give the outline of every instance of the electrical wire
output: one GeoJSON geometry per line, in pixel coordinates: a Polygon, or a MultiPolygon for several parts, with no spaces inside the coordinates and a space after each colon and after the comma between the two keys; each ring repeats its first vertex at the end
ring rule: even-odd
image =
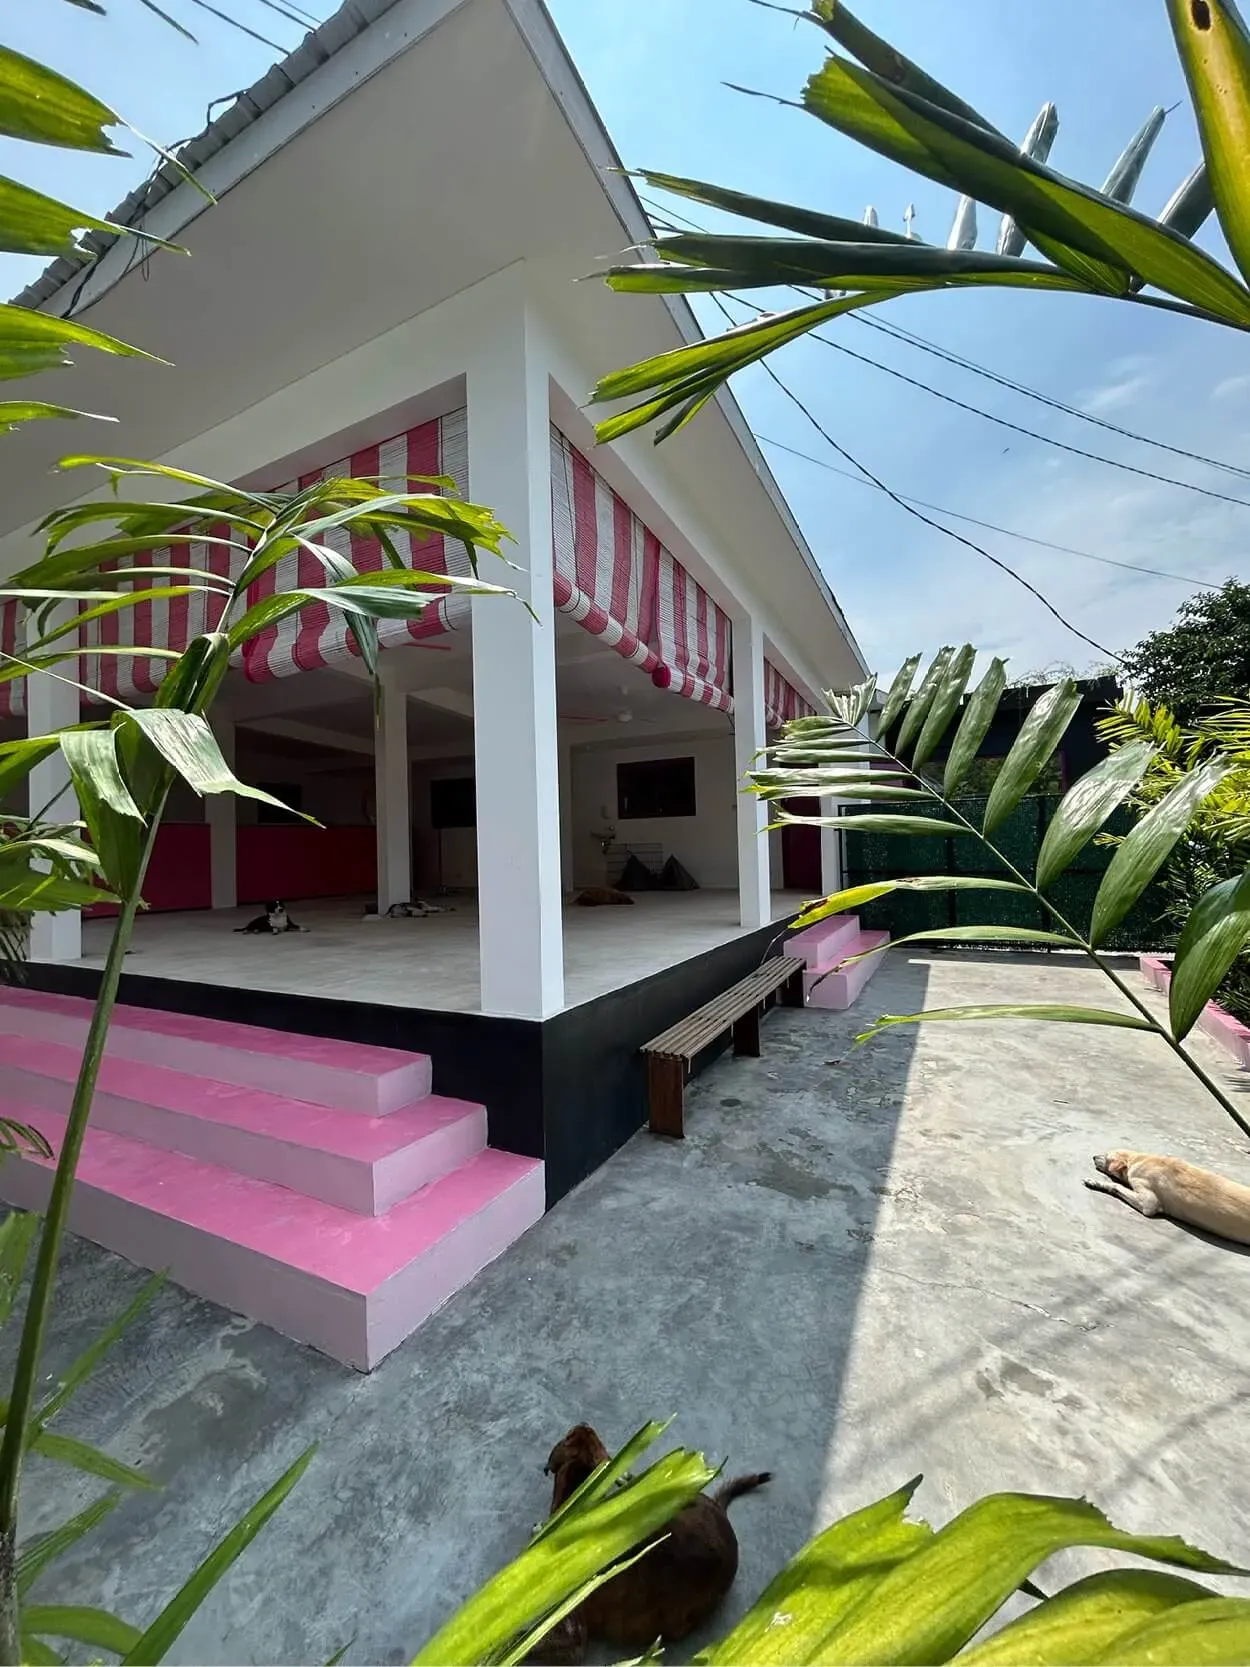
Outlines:
{"type": "MultiPolygon", "coordinates": [[[[833,437],[801,398],[780,377],[766,360],[759,360],[760,367],[833,450],[909,515],[984,558],[1016,581],[1039,601],[1054,618],[1075,636],[1115,663],[1122,664],[1122,657],[1081,630],[1063,615],[1038,588],[1008,564],[971,539],[933,519],[890,488],[833,437]]],[[[719,295],[712,293],[711,298],[731,326],[736,327],[736,322],[719,295]]]]}
{"type": "MultiPolygon", "coordinates": [[[[1181,575],[1107,557],[1047,540],[971,516],[908,494],[898,494],[907,502],[940,514],[1050,550],[1121,569],[1214,591],[1223,588],[1213,582],[1191,575],[1181,575]]],[[[761,443],[791,455],[862,486],[872,486],[871,482],[847,469],[843,469],[792,446],[761,434],[756,437],[761,443]]]]}
{"type": "Polygon", "coordinates": [[[1069,416],[1125,438],[1222,471],[1237,477],[1250,479],[1250,470],[1134,431],[1062,401],[892,323],[860,314],[851,314],[851,319],[960,368],[1069,416]]]}
{"type": "Polygon", "coordinates": [[[210,3],[210,0],[190,0],[191,4],[195,5],[246,35],[284,55],[286,49],[280,44],[261,34],[227,12],[210,3]]]}
{"type": "MultiPolygon", "coordinates": [[[[812,337],[823,344],[898,379],[964,411],[1046,445],[1127,472],[1223,501],[1250,507],[1250,501],[1099,454],[1033,430],[961,399],[813,330],[812,337]]],[[[1250,471],[1119,427],[937,346],[897,326],[859,314],[851,316],[860,322],[1007,388],[1062,412],[1143,444],[1149,445],[1249,480],[1250,471]]],[[[700,235],[713,235],[687,216],[674,213],[652,199],[640,194],[640,201],[651,211],[666,216],[675,231],[679,221],[700,235]]],[[[814,300],[824,299],[824,293],[793,284],[783,286],[814,300]]],[[[734,296],[745,305],[744,297],[734,296]]]]}
{"type": "Polygon", "coordinates": [[[852,359],[876,369],[943,402],[1010,431],[1038,441],[1053,448],[1144,478],[1199,494],[1223,502],[1250,508],[1249,500],[1105,456],[1040,433],[953,396],[878,360],[852,349],[817,331],[810,331],[810,338],[852,359]]]}

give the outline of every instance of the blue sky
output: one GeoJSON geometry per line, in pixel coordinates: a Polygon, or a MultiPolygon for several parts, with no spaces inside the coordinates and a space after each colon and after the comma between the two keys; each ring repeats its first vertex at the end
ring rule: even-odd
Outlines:
{"type": "MultiPolygon", "coordinates": [[[[944,241],[955,205],[950,193],[909,176],[798,112],[744,99],[723,84],[731,80],[792,97],[822,57],[818,31],[741,0],[549,0],[556,19],[625,160],[857,216],[869,202],[895,227],[913,202],[920,236],[944,241]]],[[[805,341],[772,362],[837,441],[898,492],[1104,557],[1210,581],[1249,574],[1250,510],[1077,458],[990,424],[819,344],[805,341]]],[[[1144,309],[1079,298],[962,293],[895,302],[879,316],[1057,398],[1168,443],[1250,468],[1250,340],[1144,309]]],[[[1162,0],[1050,0],[1045,7],[992,0],[861,0],[858,14],[1011,132],[1022,135],[1045,98],[1055,100],[1062,124],[1051,162],[1096,185],[1152,106],[1185,99],[1162,0]]],[[[1009,656],[1017,674],[1062,661],[1083,669],[1100,658],[987,561],[918,523],[877,492],[768,444],[764,448],[871,662],[886,673],[910,650],[966,638],[1009,656]]],[[[47,0],[0,24],[4,43],[46,59],[96,91],[154,139],[171,144],[202,127],[209,102],[250,84],[276,55],[183,0],[166,0],[200,35],[196,46],[172,34],[132,0],[111,0],[108,23],[47,0]]],[[[1193,586],[1128,572],[965,526],[964,530],[1028,577],[1092,638],[1117,651],[1168,620],[1193,586]]],[[[847,320],[831,331],[844,344],[1007,419],[1131,464],[1250,499],[1250,482],[1094,429],[847,320]]],[[[103,213],[146,173],[150,162],[84,158],[0,142],[0,169],[103,213]]],[[[760,369],[738,378],[734,388],[757,433],[842,469],[848,468],[760,369]]],[[[1184,103],[1168,120],[1135,200],[1155,211],[1197,159],[1197,139],[1184,103]]],[[[229,0],[238,16],[289,50],[300,32],[259,0],[229,0]]],[[[38,265],[0,256],[0,287],[11,294],[38,265]]],[[[981,214],[981,246],[992,243],[997,217],[981,214]]],[[[307,0],[324,17],[328,0],[307,0]]]]}

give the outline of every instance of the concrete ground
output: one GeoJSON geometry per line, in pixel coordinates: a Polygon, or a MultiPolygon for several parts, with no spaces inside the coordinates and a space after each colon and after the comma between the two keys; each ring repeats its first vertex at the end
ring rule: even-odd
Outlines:
{"type": "MultiPolygon", "coordinates": [[[[449,1011],[477,1011],[481,1005],[477,897],[458,894],[445,901],[449,912],[425,918],[365,918],[363,896],[291,903],[291,915],[308,934],[238,936],[234,931],[261,912],[256,904],[232,910],[155,913],[138,918],[126,970],[130,973],[245,988],[449,1011]]],[[[566,1005],[573,1006],[635,982],[742,935],[737,891],[703,889],[687,893],[638,893],[632,906],[584,908],[567,898],[563,917],[566,1005]]],[[[84,921],[82,967],[102,968],[112,931],[111,919],[84,921]]],[[[793,917],[806,899],[803,892],[773,892],[773,919],[793,917]]]]}
{"type": "MultiPolygon", "coordinates": [[[[879,1012],[997,1000],[1107,1001],[1099,974],[1055,961],[945,955],[888,962],[852,1013],[779,1012],[768,1022],[760,1061],[719,1060],[691,1089],[684,1145],[640,1135],[366,1379],[171,1288],[164,1291],[76,1402],[63,1427],[155,1471],[166,1491],[130,1499],[45,1582],[49,1599],[107,1604],[144,1623],[227,1525],[314,1439],[321,1449],[299,1488],[176,1645],[172,1660],[208,1662],[319,1661],[350,1639],[349,1662],[406,1661],[459,1600],[519,1549],[547,1503],[542,1458],[568,1424],[586,1418],[617,1444],[648,1417],[679,1413],[673,1436],[739,1468],[772,1468],[772,1486],[734,1506],[742,1569],[716,1630],[728,1625],[817,1527],[925,1472],[916,1507],[936,1522],[995,1488],[1088,1495],[1127,1528],[1177,1532],[1234,1560],[1250,1561],[1250,1258],[1083,1189],[1092,1152],[1120,1144],[1174,1152],[1250,1181],[1250,1153],[1224,1115],[1156,1039],[1116,1030],[1019,1024],[903,1027],[852,1053],[853,1034],[879,1012]]],[[[76,1242],[68,1250],[49,1361],[66,1361],[133,1292],[141,1276],[121,1261],[76,1242]]],[[[25,1495],[25,1532],[48,1526],[98,1492],[98,1485],[36,1462],[25,1495]]],[[[1201,1037],[1194,1050],[1250,1106],[1248,1088],[1201,1037]]],[[[1046,1573],[1051,1582],[1110,1560],[1087,1552],[1046,1573]]]]}

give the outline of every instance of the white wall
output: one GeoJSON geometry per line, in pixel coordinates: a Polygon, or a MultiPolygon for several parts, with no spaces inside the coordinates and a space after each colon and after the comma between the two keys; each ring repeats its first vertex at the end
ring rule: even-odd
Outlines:
{"type": "Polygon", "coordinates": [[[733,738],[726,728],[725,736],[691,742],[656,740],[630,746],[575,746],[572,756],[573,843],[574,881],[577,886],[603,884],[603,858],[592,832],[614,824],[619,844],[661,844],[666,856],[676,856],[703,888],[737,888],[737,872],[733,738]],[[696,813],[694,817],[620,820],[617,815],[617,763],[692,756],[695,761],[696,813]]]}

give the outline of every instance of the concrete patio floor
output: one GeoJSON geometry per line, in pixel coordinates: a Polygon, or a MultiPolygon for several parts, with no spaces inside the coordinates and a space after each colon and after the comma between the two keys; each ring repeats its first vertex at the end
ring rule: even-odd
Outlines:
{"type": "MultiPolygon", "coordinates": [[[[314,1439],[321,1449],[298,1489],[179,1641],[170,1659],[205,1662],[323,1661],[350,1638],[349,1662],[407,1661],[462,1597],[519,1549],[546,1506],[543,1456],[569,1423],[586,1418],[617,1444],[648,1417],[680,1413],[672,1436],[738,1468],[772,1468],[772,1486],[734,1506],[742,1571],[714,1632],[723,1631],[817,1527],[925,1472],[915,1507],[936,1522],[995,1488],[1086,1494],[1127,1528],[1175,1532],[1238,1561],[1250,1561],[1250,1258],[1083,1189],[1092,1152],[1121,1144],[1176,1153],[1250,1181],[1250,1153],[1221,1111],[1156,1039],[1116,1030],[1019,1024],[903,1027],[852,1053],[852,1035],[879,1012],[1007,999],[1108,1002],[1097,973],[1055,960],[945,955],[887,962],[852,1014],[780,1011],[768,1022],[760,1061],[718,1060],[691,1089],[684,1145],[640,1135],[366,1379],[174,1289],[165,1289],[77,1400],[62,1426],[163,1478],[163,1494],[130,1497],[40,1589],[51,1600],[106,1604],[145,1623],[226,1527],[314,1439]]],[[[67,1253],[49,1364],[65,1363],[134,1292],[142,1276],[119,1260],[75,1241],[67,1253]]],[[[24,1532],[47,1527],[99,1493],[99,1485],[37,1460],[29,1471],[24,1532]]],[[[1250,1106],[1250,1084],[1202,1037],[1194,1052],[1250,1106]]],[[[1050,1583],[1112,1560],[1090,1551],[1045,1572],[1050,1583]]]]}

